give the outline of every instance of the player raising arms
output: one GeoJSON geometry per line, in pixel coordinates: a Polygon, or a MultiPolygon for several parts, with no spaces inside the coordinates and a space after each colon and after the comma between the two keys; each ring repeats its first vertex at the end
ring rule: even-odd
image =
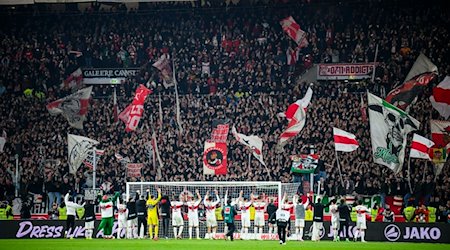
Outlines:
{"type": "Polygon", "coordinates": [[[366,222],[366,213],[370,212],[369,211],[369,210],[366,206],[362,205],[362,200],[359,200],[358,203],[359,204],[355,207],[357,215],[357,220],[356,227],[357,229],[354,236],[354,241],[357,241],[358,236],[360,235],[361,239],[362,242],[366,242],[364,238],[365,236],[365,230],[367,229],[366,222]]]}
{"type": "Polygon", "coordinates": [[[241,222],[242,226],[241,231],[241,240],[245,240],[249,239],[249,229],[251,225],[250,220],[250,207],[252,204],[252,199],[253,194],[250,195],[251,199],[250,201],[247,197],[243,197],[243,192],[241,189],[239,196],[239,198],[238,207],[241,212],[241,222]]]}
{"type": "Polygon", "coordinates": [[[118,216],[118,224],[117,239],[120,239],[121,237],[122,231],[125,231],[125,235],[126,235],[127,221],[128,213],[126,205],[122,198],[119,198],[117,202],[118,216]]]}
{"type": "Polygon", "coordinates": [[[332,199],[331,202],[330,206],[329,206],[331,214],[331,224],[333,232],[333,241],[339,241],[338,233],[339,227],[339,219],[340,221],[339,215],[339,211],[338,206],[336,203],[336,199],[332,199]]]}
{"type": "Polygon", "coordinates": [[[204,198],[204,204],[206,212],[206,218],[207,234],[205,235],[205,239],[215,239],[216,235],[217,227],[217,221],[215,213],[215,210],[218,203],[219,205],[220,199],[217,190],[214,190],[216,196],[216,200],[214,202],[212,201],[208,190],[204,198]]]}
{"type": "Polygon", "coordinates": [[[269,232],[269,237],[273,238],[272,237],[277,234],[276,215],[277,208],[274,203],[274,198],[270,198],[269,201],[270,202],[267,207],[268,218],[269,232]]]}
{"type": "Polygon", "coordinates": [[[175,201],[175,200],[171,202],[172,218],[172,225],[175,239],[181,239],[183,228],[184,223],[182,215],[181,210],[183,206],[183,193],[181,193],[179,199],[179,201],[175,201]]]}
{"type": "Polygon", "coordinates": [[[295,215],[295,231],[297,238],[297,240],[302,241],[303,241],[303,235],[305,224],[305,212],[308,206],[309,202],[309,194],[305,202],[303,204],[302,197],[297,195],[293,195],[293,200],[295,215]]]}
{"type": "MultiPolygon", "coordinates": [[[[284,194],[281,201],[280,209],[285,211],[289,212],[289,216],[290,214],[292,207],[293,209],[294,204],[289,202],[288,197],[286,193],[284,193],[284,194]]],[[[290,215],[287,222],[286,228],[285,226],[286,233],[289,237],[290,225],[290,215]]]]}
{"type": "Polygon", "coordinates": [[[194,226],[196,230],[196,238],[200,240],[199,227],[198,208],[201,202],[201,198],[200,194],[198,190],[195,190],[198,199],[194,200],[192,195],[191,194],[187,194],[187,201],[185,204],[188,208],[189,238],[190,239],[192,239],[192,230],[194,226]]]}
{"type": "Polygon", "coordinates": [[[255,207],[254,229],[255,239],[259,240],[263,239],[261,238],[263,231],[263,229],[265,224],[265,220],[264,216],[268,202],[265,199],[266,197],[264,193],[257,197],[253,197],[254,202],[253,203],[254,209],[255,207]]]}
{"type": "MultiPolygon", "coordinates": [[[[152,195],[150,194],[146,204],[148,211],[148,216],[147,221],[148,219],[149,234],[150,238],[155,239],[153,240],[158,240],[159,219],[158,218],[158,209],[157,205],[158,203],[161,199],[161,189],[157,187],[157,193],[158,193],[156,198],[152,195]],[[155,231],[153,235],[153,227],[155,231]]],[[[147,190],[148,194],[151,190],[147,190]]]]}

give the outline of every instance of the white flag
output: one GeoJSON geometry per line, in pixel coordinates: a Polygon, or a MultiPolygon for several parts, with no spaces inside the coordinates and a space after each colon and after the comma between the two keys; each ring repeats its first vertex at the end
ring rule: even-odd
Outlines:
{"type": "Polygon", "coordinates": [[[337,151],[351,152],[356,150],[359,146],[359,144],[357,140],[355,135],[347,132],[343,130],[333,127],[333,133],[334,137],[335,149],[337,151]]]}
{"type": "Polygon", "coordinates": [[[69,172],[72,174],[76,173],[76,172],[85,159],[89,156],[88,155],[95,145],[100,143],[97,141],[86,137],[70,134],[68,134],[68,156],[69,172]]]}
{"type": "Polygon", "coordinates": [[[382,99],[368,92],[368,104],[372,149],[374,162],[388,167],[396,173],[401,171],[404,161],[407,138],[408,133],[418,129],[420,127],[420,123],[415,119],[402,110],[382,99]]]}
{"type": "Polygon", "coordinates": [[[0,137],[0,153],[3,153],[5,142],[6,144],[6,138],[4,137],[0,137]]]}
{"type": "Polygon", "coordinates": [[[417,158],[426,159],[431,161],[431,159],[429,155],[429,151],[431,147],[435,144],[434,142],[428,139],[417,134],[413,134],[413,139],[411,145],[410,157],[413,158],[417,158]]]}
{"type": "Polygon", "coordinates": [[[70,126],[79,129],[83,129],[83,121],[86,120],[86,116],[89,106],[89,100],[91,96],[92,86],[82,89],[73,94],[57,100],[47,105],[47,109],[49,113],[53,115],[62,114],[68,121],[70,126]]]}
{"type": "Polygon", "coordinates": [[[179,97],[177,87],[177,83],[175,71],[175,65],[173,60],[173,79],[175,91],[176,103],[176,120],[180,134],[184,133],[183,132],[181,117],[180,112],[180,108],[179,97]]]}
{"type": "Polygon", "coordinates": [[[262,139],[260,137],[253,135],[248,136],[237,132],[235,127],[233,125],[232,129],[232,133],[236,140],[243,144],[252,149],[253,156],[257,159],[265,166],[266,166],[265,161],[264,163],[262,151],[263,143],[262,139]]]}

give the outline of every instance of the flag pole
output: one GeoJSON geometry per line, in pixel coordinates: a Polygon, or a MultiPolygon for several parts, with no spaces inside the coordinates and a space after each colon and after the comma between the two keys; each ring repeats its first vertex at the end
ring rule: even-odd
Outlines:
{"type": "Polygon", "coordinates": [[[344,186],[344,183],[342,177],[341,169],[339,160],[337,151],[335,150],[336,157],[336,161],[338,166],[338,169],[340,177],[341,185],[344,186]]]}
{"type": "Polygon", "coordinates": [[[372,79],[371,77],[372,82],[374,82],[375,76],[376,63],[378,54],[378,44],[377,42],[376,49],[374,59],[373,65],[374,63],[374,68],[372,74],[372,79]]]}
{"type": "Polygon", "coordinates": [[[410,162],[410,156],[409,154],[408,161],[408,172],[407,170],[408,178],[408,183],[411,195],[412,193],[411,177],[410,162]]]}
{"type": "Polygon", "coordinates": [[[248,159],[248,167],[250,170],[251,160],[251,153],[249,153],[248,156],[249,156],[248,159]]]}
{"type": "Polygon", "coordinates": [[[95,191],[96,187],[96,164],[97,166],[96,159],[96,149],[97,148],[93,147],[93,174],[93,188],[95,191]]]}

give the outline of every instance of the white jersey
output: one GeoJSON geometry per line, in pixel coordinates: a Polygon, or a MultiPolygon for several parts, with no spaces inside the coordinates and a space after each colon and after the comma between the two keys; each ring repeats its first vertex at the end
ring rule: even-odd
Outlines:
{"type": "Polygon", "coordinates": [[[76,209],[81,208],[83,208],[83,206],[78,204],[74,202],[69,201],[69,194],[66,194],[64,198],[64,203],[65,201],[67,211],[66,214],[69,215],[76,216],[76,209]]]}
{"type": "Polygon", "coordinates": [[[369,212],[368,208],[366,206],[362,205],[357,205],[355,208],[357,215],[357,221],[361,221],[365,222],[366,220],[366,213],[369,212]]]}
{"type": "Polygon", "coordinates": [[[336,220],[337,222],[339,219],[339,212],[338,207],[335,203],[334,205],[330,205],[330,206],[331,220],[334,221],[336,220]]]}
{"type": "Polygon", "coordinates": [[[109,202],[100,202],[101,217],[104,218],[108,218],[113,217],[113,202],[111,201],[107,201],[109,202]]]}
{"type": "Polygon", "coordinates": [[[175,217],[182,217],[181,211],[183,204],[183,202],[179,201],[173,201],[172,203],[171,201],[172,216],[175,217]]]}
{"type": "Polygon", "coordinates": [[[194,215],[198,215],[198,208],[201,201],[200,199],[196,201],[190,201],[186,202],[186,204],[188,208],[188,216],[190,217],[194,215]]]}
{"type": "Polygon", "coordinates": [[[206,196],[205,198],[204,201],[204,204],[206,212],[206,217],[215,218],[215,212],[217,204],[221,201],[220,200],[219,196],[216,196],[216,201],[208,201],[206,196]]]}
{"type": "Polygon", "coordinates": [[[252,202],[251,201],[243,202],[245,201],[240,201],[239,204],[239,208],[241,212],[241,216],[243,217],[247,217],[250,218],[250,207],[252,204],[252,202]]]}
{"type": "Polygon", "coordinates": [[[125,204],[121,204],[119,203],[117,204],[118,212],[118,220],[121,221],[126,221],[127,219],[127,209],[125,204]]]}
{"type": "Polygon", "coordinates": [[[290,211],[290,210],[294,205],[294,204],[286,202],[283,201],[280,207],[282,210],[286,211],[290,211]]]}
{"type": "Polygon", "coordinates": [[[260,216],[260,215],[264,216],[265,209],[266,205],[266,202],[262,201],[255,201],[257,202],[253,202],[253,205],[255,209],[255,217],[256,215],[260,216]]]}

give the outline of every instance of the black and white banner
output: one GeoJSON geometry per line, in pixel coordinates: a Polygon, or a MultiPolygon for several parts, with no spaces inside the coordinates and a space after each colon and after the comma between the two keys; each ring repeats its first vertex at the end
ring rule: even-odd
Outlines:
{"type": "MultiPolygon", "coordinates": [[[[444,223],[398,223],[368,222],[365,239],[369,241],[394,242],[441,243],[450,243],[450,224],[444,223]]],[[[20,239],[63,238],[66,220],[5,220],[1,222],[0,233],[0,239],[20,239]]],[[[84,238],[85,232],[84,225],[84,221],[75,221],[75,229],[68,234],[67,237],[84,238]]],[[[321,240],[333,240],[333,233],[331,227],[330,222],[323,222],[324,226],[320,233],[321,240]]],[[[308,221],[305,224],[304,240],[309,240],[312,229],[312,222],[308,221]]],[[[348,230],[341,237],[346,237],[353,238],[356,228],[354,223],[350,223],[348,230]]],[[[103,231],[98,231],[94,229],[94,237],[99,238],[103,237],[103,231]]],[[[224,231],[224,223],[218,220],[218,232],[224,231]]],[[[276,237],[263,233],[261,239],[276,239],[276,237]]],[[[116,221],[113,227],[113,235],[117,235],[118,226],[116,221]]],[[[291,233],[294,233],[294,221],[291,219],[291,233]]],[[[100,221],[95,221],[95,228],[98,228],[100,221]]],[[[236,223],[237,228],[241,227],[239,219],[236,223]]],[[[183,237],[189,237],[185,229],[183,237]]],[[[217,233],[218,238],[223,237],[223,234],[217,233]]],[[[264,232],[268,231],[267,224],[265,225],[264,232]]],[[[239,238],[239,233],[235,233],[235,238],[239,238]]],[[[120,235],[124,237],[125,231],[120,235]]],[[[186,226],[188,221],[185,221],[186,226]]]]}
{"type": "Polygon", "coordinates": [[[83,84],[121,84],[127,77],[131,77],[135,76],[139,73],[140,69],[136,68],[111,68],[107,69],[101,68],[93,68],[89,69],[82,69],[83,77],[83,84]]]}

